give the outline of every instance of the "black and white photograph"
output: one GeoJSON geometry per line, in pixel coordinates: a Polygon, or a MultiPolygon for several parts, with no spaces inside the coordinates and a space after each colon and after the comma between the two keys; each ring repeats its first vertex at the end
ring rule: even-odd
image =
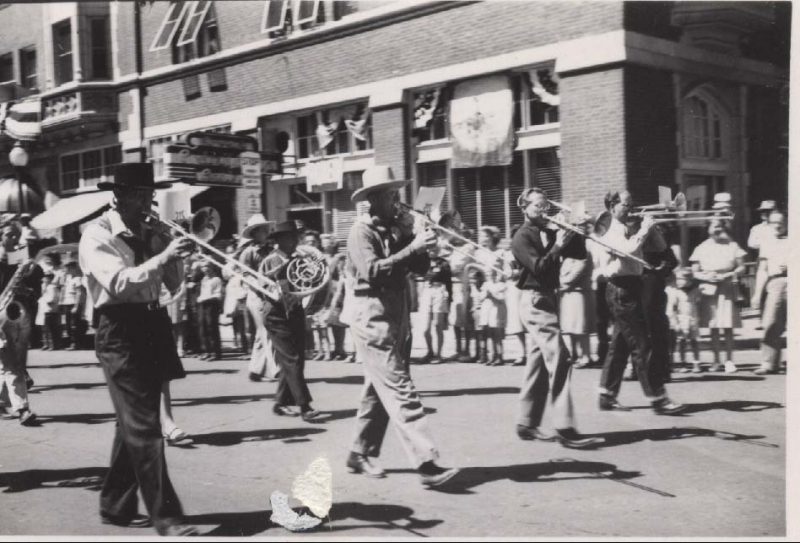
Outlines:
{"type": "Polygon", "coordinates": [[[512,538],[524,540],[735,538],[781,540],[800,538],[800,436],[788,272],[800,258],[789,238],[790,176],[800,165],[790,149],[790,83],[793,21],[800,22],[789,1],[431,0],[117,0],[0,2],[0,539],[159,540],[191,537],[317,540],[512,538]]]}

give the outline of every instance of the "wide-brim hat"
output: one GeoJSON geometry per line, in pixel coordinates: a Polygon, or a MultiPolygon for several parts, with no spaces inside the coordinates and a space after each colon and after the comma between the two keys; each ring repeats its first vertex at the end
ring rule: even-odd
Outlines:
{"type": "Polygon", "coordinates": [[[116,188],[141,189],[162,189],[171,187],[173,183],[167,182],[155,182],[154,177],[153,163],[131,163],[118,163],[113,169],[113,181],[104,181],[97,183],[98,190],[112,190],[116,188]]]}
{"type": "Polygon", "coordinates": [[[398,189],[408,184],[411,180],[396,180],[390,167],[378,165],[366,168],[363,173],[362,178],[362,187],[354,192],[351,197],[351,201],[356,202],[363,200],[370,194],[379,190],[391,190],[398,189]]]}
{"type": "Polygon", "coordinates": [[[243,238],[252,239],[254,231],[260,228],[265,228],[269,229],[274,223],[274,221],[267,221],[263,215],[264,214],[255,214],[248,219],[246,225],[241,234],[243,238]]]}
{"type": "Polygon", "coordinates": [[[279,234],[286,233],[291,233],[296,234],[300,233],[294,220],[289,220],[277,224],[269,234],[268,238],[273,239],[279,234]]]}
{"type": "Polygon", "coordinates": [[[760,211],[771,211],[775,210],[777,206],[775,201],[773,200],[765,200],[764,202],[763,200],[757,210],[760,211]]]}

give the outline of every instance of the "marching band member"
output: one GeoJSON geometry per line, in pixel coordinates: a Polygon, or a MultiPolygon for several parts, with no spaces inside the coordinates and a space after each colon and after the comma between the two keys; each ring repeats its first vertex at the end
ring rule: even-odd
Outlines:
{"type": "MultiPolygon", "coordinates": [[[[628,355],[632,357],[634,368],[645,395],[650,401],[655,412],[664,415],[676,415],[685,411],[685,406],[671,401],[667,395],[664,385],[663,372],[652,363],[652,345],[649,338],[642,300],[642,280],[643,266],[638,261],[612,253],[608,253],[603,275],[607,278],[606,297],[613,322],[613,330],[608,354],[604,363],[601,379],[599,406],[601,410],[627,410],[617,400],[628,355]]],[[[642,258],[643,245],[655,223],[651,217],[645,217],[637,233],[630,234],[628,221],[633,202],[631,194],[627,191],[608,193],[605,203],[612,216],[611,224],[601,240],[618,251],[642,258]]]]}
{"type": "Polygon", "coordinates": [[[671,370],[672,362],[670,354],[670,325],[666,310],[667,306],[666,282],[678,264],[677,258],[668,243],[660,228],[652,228],[642,248],[644,258],[654,269],[644,269],[642,276],[642,297],[646,326],[650,339],[652,351],[652,363],[656,372],[660,372],[659,380],[668,383],[671,379],[671,370]]]}
{"type": "Polygon", "coordinates": [[[100,190],[113,190],[114,198],[113,208],[87,227],[80,241],[79,258],[98,317],[96,337],[96,353],[104,372],[117,419],[110,466],[100,496],[100,515],[104,523],[135,527],[154,525],[159,535],[172,536],[196,535],[196,528],[183,523],[183,509],[168,475],[159,419],[159,403],[163,382],[185,375],[175,346],[169,314],[157,304],[162,283],[173,293],[180,288],[183,277],[182,256],[193,248],[192,241],[183,236],[173,240],[160,252],[150,243],[152,232],[143,227],[143,219],[151,210],[155,188],[168,188],[169,184],[155,184],[152,163],[126,163],[117,165],[113,181],[97,183],[100,190]],[[137,490],[140,490],[150,518],[137,514],[137,490]]]}
{"type": "MultiPolygon", "coordinates": [[[[298,406],[303,420],[309,422],[319,419],[322,414],[311,407],[312,399],[304,376],[306,323],[305,313],[301,299],[288,292],[286,288],[281,288],[282,296],[280,300],[271,300],[267,299],[263,301],[262,317],[275,360],[281,370],[273,412],[278,415],[293,416],[298,414],[288,406],[298,406]]],[[[276,249],[262,261],[258,271],[282,285],[286,285],[286,268],[297,248],[299,240],[296,222],[290,220],[276,225],[275,229],[268,234],[268,239],[276,243],[276,249]]]]}
{"type": "Polygon", "coordinates": [[[525,222],[512,239],[512,252],[523,270],[517,285],[522,292],[520,303],[520,316],[530,336],[530,343],[520,395],[520,413],[517,425],[517,435],[524,440],[559,441],[564,447],[582,449],[596,447],[603,442],[602,438],[581,436],[576,429],[570,387],[572,367],[569,354],[559,327],[557,292],[559,285],[559,273],[562,257],[587,258],[584,240],[568,230],[552,231],[546,227],[545,213],[550,205],[545,193],[537,188],[529,188],[519,196],[518,205],[525,215],[525,222]],[[545,433],[539,428],[547,405],[549,393],[551,397],[555,435],[545,433]]]}
{"type": "MultiPolygon", "coordinates": [[[[246,305],[253,319],[255,328],[255,339],[253,343],[249,367],[249,380],[254,381],[259,381],[266,376],[272,379],[277,377],[278,369],[274,356],[274,351],[270,340],[267,336],[266,329],[261,314],[261,300],[257,293],[250,289],[246,298],[246,305]]],[[[264,260],[273,249],[269,237],[270,228],[274,223],[266,220],[262,214],[257,214],[250,217],[242,233],[242,239],[252,240],[243,248],[238,261],[254,271],[258,270],[264,260]]]]}
{"type": "Polygon", "coordinates": [[[362,362],[365,374],[365,384],[358,413],[356,438],[347,461],[347,467],[353,472],[373,477],[384,477],[384,471],[372,460],[379,456],[384,436],[390,421],[394,423],[404,449],[426,486],[439,486],[451,479],[459,470],[442,468],[435,463],[439,453],[432,439],[420,398],[409,373],[411,338],[406,279],[409,271],[420,274],[427,273],[430,261],[427,250],[436,246],[437,236],[429,229],[414,236],[413,221],[408,213],[398,219],[399,188],[407,184],[408,180],[396,180],[387,166],[374,166],[363,173],[363,187],[353,193],[352,201],[369,200],[369,215],[360,216],[351,228],[347,248],[347,269],[354,282],[349,321],[358,359],[362,362]]]}
{"type": "Polygon", "coordinates": [[[43,270],[26,257],[24,262],[13,262],[13,255],[21,253],[17,252],[21,229],[13,222],[7,222],[0,228],[0,292],[4,292],[12,280],[19,281],[16,286],[12,286],[13,294],[8,300],[21,305],[23,310],[18,319],[12,320],[6,312],[6,308],[0,308],[0,411],[4,411],[6,418],[18,418],[22,426],[29,426],[35,424],[36,416],[29,408],[27,392],[32,383],[27,375],[27,359],[30,335],[33,323],[32,318],[42,287],[43,270]],[[6,406],[10,402],[10,413],[6,406]]]}

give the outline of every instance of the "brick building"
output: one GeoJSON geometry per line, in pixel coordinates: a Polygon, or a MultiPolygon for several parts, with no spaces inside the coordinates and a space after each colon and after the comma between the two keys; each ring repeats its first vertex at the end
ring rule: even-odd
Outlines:
{"type": "MultiPolygon", "coordinates": [[[[26,144],[31,157],[27,172],[42,186],[64,197],[97,183],[117,160],[151,159],[162,176],[165,147],[190,132],[212,130],[256,137],[262,150],[283,152],[285,169],[281,175],[265,175],[260,188],[213,188],[196,197],[195,205],[213,205],[222,213],[225,237],[241,229],[248,216],[263,209],[269,219],[295,218],[343,239],[356,213],[349,199],[365,167],[377,163],[390,165],[397,176],[414,179],[409,199],[419,186],[446,186],[446,206],[459,209],[467,225],[494,224],[506,234],[522,217],[513,202],[525,186],[543,186],[552,198],[569,203],[583,199],[592,213],[600,210],[605,191],[629,187],[639,203],[656,203],[659,184],[707,202],[716,191],[732,193],[739,239],[750,225],[752,208],[764,197],[787,202],[789,2],[584,2],[504,1],[482,2],[280,0],[279,1],[89,2],[1,5],[0,100],[39,100],[42,134],[26,144]],[[453,168],[455,138],[448,121],[463,86],[498,77],[507,84],[513,123],[512,164],[453,168]],[[332,185],[318,183],[319,171],[332,172],[332,185]]],[[[685,229],[684,243],[693,243],[703,228],[685,229]]],[[[7,130],[0,143],[7,152],[15,142],[7,130]]],[[[0,162],[0,177],[13,175],[7,162],[0,162]]]]}

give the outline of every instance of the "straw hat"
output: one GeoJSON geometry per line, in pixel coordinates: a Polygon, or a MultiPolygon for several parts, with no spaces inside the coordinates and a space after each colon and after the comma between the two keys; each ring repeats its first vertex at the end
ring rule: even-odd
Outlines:
{"type": "Polygon", "coordinates": [[[408,184],[411,180],[396,180],[390,167],[378,165],[366,168],[362,177],[362,188],[355,191],[351,197],[352,202],[357,202],[363,200],[370,194],[378,190],[391,190],[400,188],[408,184]]]}
{"type": "Polygon", "coordinates": [[[263,215],[259,213],[252,216],[248,219],[245,227],[242,232],[242,238],[253,239],[253,235],[254,231],[260,228],[265,228],[268,230],[275,223],[272,221],[267,221],[263,215]]]}

